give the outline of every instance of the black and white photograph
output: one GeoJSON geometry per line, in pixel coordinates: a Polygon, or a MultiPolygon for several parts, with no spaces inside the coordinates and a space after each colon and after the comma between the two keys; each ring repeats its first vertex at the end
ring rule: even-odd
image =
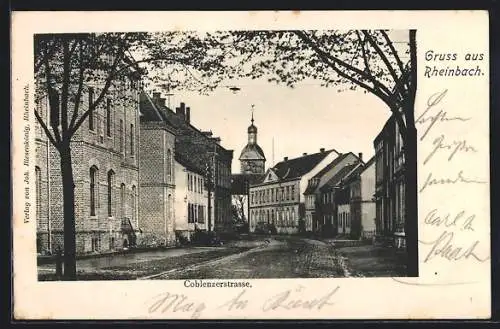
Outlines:
{"type": "Polygon", "coordinates": [[[193,319],[219,320],[482,319],[491,316],[491,225],[490,217],[489,34],[488,11],[106,11],[17,11],[12,18],[11,84],[12,212],[12,269],[14,318],[21,320],[184,320],[193,319]]]}
{"type": "Polygon", "coordinates": [[[418,276],[417,173],[417,139],[414,107],[417,83],[416,66],[416,30],[379,30],[262,30],[59,33],[34,35],[35,130],[36,242],[38,280],[149,280],[378,277],[418,276]]]}

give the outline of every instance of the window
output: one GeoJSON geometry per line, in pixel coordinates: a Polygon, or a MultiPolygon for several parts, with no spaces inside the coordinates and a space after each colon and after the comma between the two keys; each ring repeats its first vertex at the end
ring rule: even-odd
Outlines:
{"type": "Polygon", "coordinates": [[[123,128],[124,128],[123,124],[123,120],[121,119],[120,118],[119,125],[119,149],[120,153],[123,153],[124,149],[124,133],[123,128]]]}
{"type": "Polygon", "coordinates": [[[170,149],[167,150],[166,159],[167,179],[168,182],[172,182],[172,153],[170,149]]]}
{"type": "Polygon", "coordinates": [[[137,201],[136,186],[132,186],[131,199],[131,204],[132,212],[131,216],[133,221],[135,222],[137,214],[136,215],[137,209],[137,201]]]}
{"type": "Polygon", "coordinates": [[[125,185],[123,182],[120,187],[120,213],[122,220],[125,216],[125,185]]]}
{"type": "Polygon", "coordinates": [[[35,169],[35,175],[36,195],[36,212],[37,224],[41,223],[40,222],[41,214],[41,171],[40,167],[36,166],[35,169]]]}
{"type": "Polygon", "coordinates": [[[275,192],[274,189],[271,189],[271,202],[275,201],[274,200],[274,196],[275,192]]]}
{"type": "Polygon", "coordinates": [[[113,195],[112,188],[113,190],[114,172],[111,170],[109,170],[107,176],[107,190],[108,188],[107,195],[108,213],[108,217],[112,217],[113,215],[113,195]]]}
{"type": "Polygon", "coordinates": [[[92,108],[94,101],[94,92],[93,88],[89,88],[88,93],[89,93],[88,98],[88,109],[92,109],[92,110],[89,111],[88,121],[89,119],[89,130],[93,130],[92,131],[95,129],[94,124],[94,108],[93,110],[92,108]]]}
{"type": "Polygon", "coordinates": [[[130,153],[133,157],[134,153],[134,125],[132,124],[130,124],[130,153]]]}
{"type": "Polygon", "coordinates": [[[292,186],[291,189],[291,200],[295,200],[295,186],[292,186]]]}
{"type": "Polygon", "coordinates": [[[111,137],[111,125],[112,127],[111,118],[111,100],[109,99],[107,99],[106,108],[106,133],[108,137],[111,137]]]}
{"type": "Polygon", "coordinates": [[[92,216],[96,216],[96,210],[98,199],[98,191],[97,193],[98,185],[97,187],[98,179],[98,171],[97,167],[93,166],[90,169],[90,215],[92,216]]]}

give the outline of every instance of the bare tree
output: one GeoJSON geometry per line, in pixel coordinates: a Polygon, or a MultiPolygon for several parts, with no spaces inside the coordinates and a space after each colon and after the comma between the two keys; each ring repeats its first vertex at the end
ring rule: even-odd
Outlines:
{"type": "MultiPolygon", "coordinates": [[[[166,88],[191,87],[203,92],[210,89],[217,81],[210,84],[202,83],[192,74],[191,69],[217,77],[216,73],[220,68],[218,57],[209,53],[209,46],[201,40],[195,32],[174,32],[170,33],[113,33],[91,34],[37,34],[34,39],[34,70],[36,82],[36,102],[41,105],[48,97],[48,111],[50,115],[50,122],[46,122],[38,110],[34,111],[37,120],[50,142],[59,153],[63,190],[64,236],[64,280],[76,280],[75,197],[71,147],[73,138],[82,125],[103,102],[107,96],[120,89],[124,83],[135,83],[140,90],[141,77],[145,84],[163,84],[166,88]],[[92,90],[96,96],[84,106],[83,99],[92,90]],[[147,75],[147,69],[157,70],[155,75],[147,75]]],[[[132,97],[119,97],[116,101],[132,107],[137,100],[132,97]]]]}
{"type": "Polygon", "coordinates": [[[418,227],[417,204],[417,136],[415,124],[414,109],[417,83],[416,38],[416,30],[409,30],[404,41],[399,37],[402,31],[368,30],[359,30],[339,31],[335,30],[319,31],[238,31],[214,33],[210,36],[219,42],[228,58],[227,62],[239,62],[229,74],[233,76],[257,78],[265,77],[271,82],[284,83],[292,88],[303,81],[319,80],[323,86],[336,88],[338,92],[360,88],[364,92],[375,96],[385,104],[397,122],[403,143],[405,162],[406,187],[405,194],[405,229],[409,262],[408,269],[408,276],[418,276],[418,227]]]}

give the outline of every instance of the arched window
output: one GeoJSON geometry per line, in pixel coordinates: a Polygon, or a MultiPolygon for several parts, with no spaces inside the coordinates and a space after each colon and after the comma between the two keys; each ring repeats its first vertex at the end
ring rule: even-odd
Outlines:
{"type": "Polygon", "coordinates": [[[131,206],[132,210],[131,217],[133,222],[135,222],[136,218],[137,218],[136,215],[137,208],[136,199],[136,185],[132,186],[131,199],[131,206]]]}
{"type": "Polygon", "coordinates": [[[171,150],[169,149],[167,150],[166,161],[166,168],[167,178],[167,182],[171,182],[172,180],[172,157],[171,150]]]}
{"type": "Polygon", "coordinates": [[[95,165],[90,168],[90,215],[92,216],[96,216],[96,209],[98,206],[98,169],[95,165]]]}
{"type": "Polygon", "coordinates": [[[107,201],[108,217],[112,217],[114,212],[113,205],[113,192],[114,176],[114,172],[113,170],[109,170],[107,174],[107,201]]]}
{"type": "Polygon", "coordinates": [[[36,214],[37,222],[39,225],[39,223],[41,216],[41,171],[40,167],[36,166],[35,169],[35,175],[36,195],[36,214]]]}

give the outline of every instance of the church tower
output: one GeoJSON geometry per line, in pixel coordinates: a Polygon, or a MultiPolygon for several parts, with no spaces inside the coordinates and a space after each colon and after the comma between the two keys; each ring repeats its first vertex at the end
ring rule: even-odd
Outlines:
{"type": "Polygon", "coordinates": [[[266,159],[263,151],[257,143],[257,128],[254,124],[253,109],[253,104],[252,109],[251,124],[248,128],[248,143],[243,149],[241,153],[239,158],[241,167],[240,172],[243,174],[263,174],[265,171],[265,163],[266,159]]]}

